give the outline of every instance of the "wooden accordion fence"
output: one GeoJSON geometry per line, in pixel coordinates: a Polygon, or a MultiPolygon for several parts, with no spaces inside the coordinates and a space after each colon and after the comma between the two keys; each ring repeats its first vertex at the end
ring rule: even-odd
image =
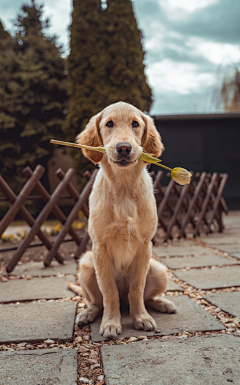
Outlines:
{"type": "MultiPolygon", "coordinates": [[[[88,172],[84,174],[87,180],[84,190],[79,194],[71,181],[75,171],[70,168],[65,174],[60,168],[56,173],[59,179],[59,183],[51,196],[39,181],[45,170],[43,166],[38,165],[33,172],[28,166],[22,172],[28,179],[17,197],[14,192],[0,175],[0,188],[5,197],[0,200],[9,201],[12,205],[0,222],[0,237],[18,214],[30,227],[30,231],[16,249],[7,267],[7,272],[11,272],[33,240],[36,235],[49,251],[44,261],[44,266],[49,266],[54,257],[60,264],[65,261],[59,252],[59,248],[67,233],[76,244],[75,258],[79,258],[86,248],[89,238],[87,231],[81,239],[72,226],[80,209],[88,219],[89,213],[86,203],[90,194],[98,169],[92,173],[88,172]],[[42,231],[41,227],[51,212],[63,225],[53,244],[42,231]],[[67,218],[58,204],[65,188],[73,199],[75,203],[67,218]],[[27,200],[41,199],[46,203],[35,220],[24,205],[27,200]],[[39,195],[37,196],[29,196],[34,189],[39,195]]],[[[201,232],[209,233],[215,231],[223,232],[222,212],[227,213],[228,209],[222,194],[227,180],[228,174],[212,174],[200,173],[195,174],[190,185],[178,186],[169,176],[169,184],[165,187],[161,186],[162,170],[156,174],[152,173],[155,194],[157,205],[159,228],[164,230],[164,242],[172,238],[172,230],[177,227],[178,233],[178,238],[186,237],[186,227],[191,225],[193,237],[199,236],[201,232]]]]}
{"type": "Polygon", "coordinates": [[[163,229],[165,233],[164,237],[164,241],[171,240],[173,228],[177,226],[177,238],[187,238],[186,230],[189,226],[191,229],[191,233],[194,238],[202,233],[208,234],[214,231],[222,232],[224,228],[222,217],[223,212],[228,213],[228,208],[222,195],[228,177],[227,173],[218,175],[217,173],[209,174],[205,172],[193,174],[191,184],[183,186],[177,185],[169,175],[169,184],[165,187],[161,187],[161,180],[163,172],[159,171],[156,176],[152,174],[154,182],[154,188],[157,205],[158,221],[158,226],[163,229]]]}

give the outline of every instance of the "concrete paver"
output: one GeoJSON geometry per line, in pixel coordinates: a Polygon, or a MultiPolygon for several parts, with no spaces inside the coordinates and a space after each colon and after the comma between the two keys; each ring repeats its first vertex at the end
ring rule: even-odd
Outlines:
{"type": "Polygon", "coordinates": [[[51,385],[55,384],[64,385],[77,385],[77,353],[75,350],[65,349],[47,349],[43,350],[38,350],[14,352],[0,352],[0,384],[9,385],[17,384],[20,385],[32,385],[36,384],[41,385],[51,385]]]}
{"type": "Polygon", "coordinates": [[[240,266],[227,266],[220,268],[218,267],[214,268],[196,269],[192,269],[188,271],[175,271],[174,273],[178,278],[199,289],[207,289],[222,288],[236,286],[240,286],[240,266]]]}
{"type": "Polygon", "coordinates": [[[232,335],[219,335],[215,336],[203,336],[187,338],[183,340],[173,339],[165,341],[155,340],[131,343],[126,345],[120,345],[116,346],[108,345],[104,345],[101,349],[104,371],[106,378],[106,385],[149,385],[156,384],[167,385],[171,384],[178,385],[207,385],[226,384],[230,383],[234,385],[239,384],[240,373],[239,356],[239,350],[240,338],[232,335]]]}
{"type": "Polygon", "coordinates": [[[232,244],[227,244],[229,245],[223,244],[215,243],[217,244],[211,244],[211,246],[220,250],[221,251],[227,252],[228,253],[232,255],[232,253],[239,252],[240,252],[240,245],[236,243],[232,244]]]}
{"type": "Polygon", "coordinates": [[[188,267],[200,267],[216,265],[220,266],[227,265],[235,264],[240,262],[213,254],[212,255],[192,256],[183,256],[173,257],[159,258],[160,262],[161,262],[169,267],[169,268],[174,269],[188,267]]]}
{"type": "Polygon", "coordinates": [[[0,343],[30,341],[36,341],[48,339],[56,339],[67,340],[72,338],[73,332],[76,309],[76,302],[67,301],[69,302],[58,302],[36,303],[0,305],[0,343]]]}
{"type": "Polygon", "coordinates": [[[19,275],[23,275],[28,276],[26,275],[37,276],[48,276],[60,274],[76,274],[77,269],[77,265],[75,261],[73,260],[68,260],[63,264],[59,264],[58,262],[54,261],[53,261],[49,267],[44,267],[43,262],[29,262],[21,265],[17,265],[13,270],[13,274],[17,276],[19,275]]]}
{"type": "MultiPolygon", "coordinates": [[[[157,329],[161,330],[157,334],[152,331],[136,330],[133,325],[132,320],[128,312],[123,312],[121,317],[122,331],[121,337],[125,338],[133,336],[136,337],[143,335],[149,336],[158,335],[167,335],[175,333],[179,333],[185,331],[199,331],[222,330],[224,329],[223,324],[217,320],[210,314],[204,310],[186,295],[177,296],[164,297],[174,302],[177,308],[177,313],[173,314],[161,313],[149,308],[148,311],[154,318],[157,324],[157,329]]],[[[101,320],[100,316],[91,325],[91,335],[94,342],[105,340],[99,333],[99,329],[101,320]]]]}
{"type": "Polygon", "coordinates": [[[223,244],[227,245],[235,243],[235,244],[239,244],[239,248],[240,246],[240,239],[239,239],[235,236],[225,234],[215,233],[216,234],[211,234],[211,235],[199,238],[199,241],[204,243],[211,244],[209,245],[214,244],[223,245],[223,244]]]}
{"type": "Polygon", "coordinates": [[[178,256],[202,255],[212,255],[211,251],[204,247],[199,245],[194,245],[192,244],[184,246],[180,243],[178,244],[180,245],[174,245],[176,244],[167,247],[161,246],[163,247],[157,246],[159,247],[153,247],[153,252],[157,257],[178,256]]]}
{"type": "Polygon", "coordinates": [[[168,278],[166,293],[168,291],[184,291],[184,289],[180,287],[177,283],[173,281],[168,278]]]}
{"type": "Polygon", "coordinates": [[[10,280],[6,282],[0,282],[0,302],[6,303],[9,302],[30,300],[39,299],[57,299],[65,297],[73,297],[74,293],[67,288],[68,282],[75,283],[75,277],[60,277],[62,278],[55,277],[53,278],[49,277],[44,278],[34,278],[29,280],[21,279],[10,280]]]}
{"type": "Polygon", "coordinates": [[[240,259],[240,252],[235,252],[237,253],[234,252],[230,254],[232,255],[232,256],[236,258],[240,259]]]}
{"type": "Polygon", "coordinates": [[[240,291],[235,291],[237,292],[224,292],[214,293],[203,297],[218,307],[232,315],[240,318],[240,291]]]}

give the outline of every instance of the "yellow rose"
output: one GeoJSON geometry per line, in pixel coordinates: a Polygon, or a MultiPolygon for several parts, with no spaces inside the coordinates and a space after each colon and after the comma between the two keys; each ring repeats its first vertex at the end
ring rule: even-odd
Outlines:
{"type": "Polygon", "coordinates": [[[192,175],[190,172],[185,169],[179,167],[175,167],[171,172],[171,176],[175,182],[176,182],[181,185],[185,185],[190,183],[192,175]]]}

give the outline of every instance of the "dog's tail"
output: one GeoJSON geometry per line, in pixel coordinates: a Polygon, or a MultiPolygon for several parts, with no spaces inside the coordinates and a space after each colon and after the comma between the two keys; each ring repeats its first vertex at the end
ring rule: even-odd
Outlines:
{"type": "MultiPolygon", "coordinates": [[[[85,257],[84,262],[86,266],[86,263],[91,265],[92,267],[93,261],[93,255],[92,251],[86,251],[84,255],[79,259],[78,266],[78,271],[80,271],[80,267],[82,258],[85,257]]],[[[78,295],[83,295],[81,286],[74,284],[70,282],[68,284],[68,288],[78,295]]]]}
{"type": "Polygon", "coordinates": [[[74,284],[70,282],[68,284],[68,289],[69,289],[78,295],[82,295],[82,288],[78,285],[74,284]]]}

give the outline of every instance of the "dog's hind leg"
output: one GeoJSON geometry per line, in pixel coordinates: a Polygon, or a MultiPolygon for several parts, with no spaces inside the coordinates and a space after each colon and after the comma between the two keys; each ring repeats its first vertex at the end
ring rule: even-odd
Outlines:
{"type": "Polygon", "coordinates": [[[176,308],[175,304],[171,301],[164,298],[160,297],[162,293],[164,293],[167,287],[167,275],[165,266],[153,259],[151,259],[150,262],[149,270],[147,275],[144,296],[145,305],[151,307],[160,312],[172,313],[176,313],[176,308]]]}
{"type": "Polygon", "coordinates": [[[81,325],[83,324],[87,324],[91,322],[100,314],[103,307],[103,299],[98,285],[94,267],[93,260],[93,253],[89,251],[84,254],[79,263],[80,269],[79,278],[79,282],[82,288],[82,292],[84,297],[88,300],[88,308],[83,310],[77,315],[75,323],[81,325]]]}

